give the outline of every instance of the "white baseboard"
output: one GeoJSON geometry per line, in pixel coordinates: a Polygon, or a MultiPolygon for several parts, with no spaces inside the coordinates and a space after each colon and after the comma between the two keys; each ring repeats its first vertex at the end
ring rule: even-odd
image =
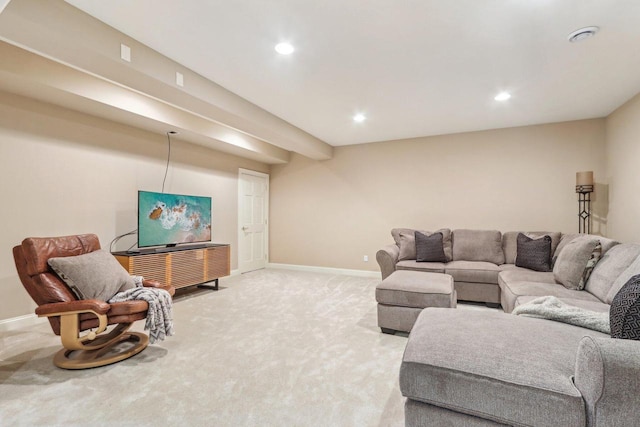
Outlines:
{"type": "Polygon", "coordinates": [[[274,263],[267,263],[267,268],[280,269],[287,269],[291,270],[324,273],[362,277],[381,279],[381,273],[377,271],[373,271],[349,269],[345,269],[325,267],[311,266],[298,265],[274,263]]]}
{"type": "Polygon", "coordinates": [[[230,271],[230,275],[227,277],[231,277],[240,275],[240,273],[239,269],[235,269],[230,271]]]}
{"type": "Polygon", "coordinates": [[[0,333],[5,332],[16,330],[35,325],[40,324],[47,321],[46,319],[40,318],[34,314],[25,315],[16,317],[2,320],[0,320],[0,333]]]}

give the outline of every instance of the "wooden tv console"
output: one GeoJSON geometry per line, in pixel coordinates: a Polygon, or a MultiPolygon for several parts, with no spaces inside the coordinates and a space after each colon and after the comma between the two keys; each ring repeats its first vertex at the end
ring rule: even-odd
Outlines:
{"type": "Polygon", "coordinates": [[[230,246],[226,244],[208,244],[204,247],[188,248],[179,247],[156,250],[143,250],[139,252],[114,252],[113,255],[130,274],[142,276],[146,279],[153,279],[165,284],[172,285],[175,289],[196,285],[218,289],[218,278],[230,275],[230,246]],[[204,284],[214,281],[214,286],[204,284]]]}

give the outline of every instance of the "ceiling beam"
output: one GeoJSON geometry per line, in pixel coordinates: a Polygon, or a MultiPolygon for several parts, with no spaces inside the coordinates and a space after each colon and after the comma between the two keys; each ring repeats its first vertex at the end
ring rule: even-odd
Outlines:
{"type": "MultiPolygon", "coordinates": [[[[238,142],[237,136],[243,133],[242,139],[259,140],[280,150],[293,151],[313,159],[322,160],[332,158],[333,147],[162,55],[112,28],[61,0],[55,1],[20,0],[12,2],[0,16],[0,39],[28,50],[47,59],[63,64],[70,70],[75,70],[110,83],[110,89],[118,93],[118,86],[128,89],[130,94],[136,92],[164,104],[225,128],[236,137],[230,139],[238,142]],[[125,44],[131,48],[131,63],[120,59],[120,44],[125,44]],[[179,87],[176,83],[176,71],[184,75],[184,87],[179,87]]],[[[84,87],[72,88],[81,84],[71,79],[64,85],[69,94],[85,91],[84,87]]],[[[185,135],[192,131],[197,134],[198,130],[186,129],[185,135]]],[[[279,153],[276,158],[284,158],[279,153]]]]}

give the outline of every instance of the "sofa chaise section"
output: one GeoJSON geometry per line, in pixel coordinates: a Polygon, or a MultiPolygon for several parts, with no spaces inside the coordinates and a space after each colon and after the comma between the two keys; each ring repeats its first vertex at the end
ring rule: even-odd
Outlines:
{"type": "Polygon", "coordinates": [[[406,426],[473,425],[554,426],[590,426],[631,425],[640,414],[636,394],[640,372],[640,341],[616,340],[603,333],[557,322],[496,312],[451,310],[427,307],[420,315],[409,337],[400,372],[400,389],[408,400],[405,407],[406,426]],[[619,424],[611,423],[615,416],[625,421],[619,424]]]}

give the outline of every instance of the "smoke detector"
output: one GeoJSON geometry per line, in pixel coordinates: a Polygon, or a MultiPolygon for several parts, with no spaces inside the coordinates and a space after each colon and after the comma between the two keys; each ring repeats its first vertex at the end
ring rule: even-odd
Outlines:
{"type": "Polygon", "coordinates": [[[599,31],[599,27],[595,26],[588,26],[590,27],[585,27],[574,31],[568,35],[568,41],[573,43],[582,41],[588,38],[592,37],[599,31]]]}

